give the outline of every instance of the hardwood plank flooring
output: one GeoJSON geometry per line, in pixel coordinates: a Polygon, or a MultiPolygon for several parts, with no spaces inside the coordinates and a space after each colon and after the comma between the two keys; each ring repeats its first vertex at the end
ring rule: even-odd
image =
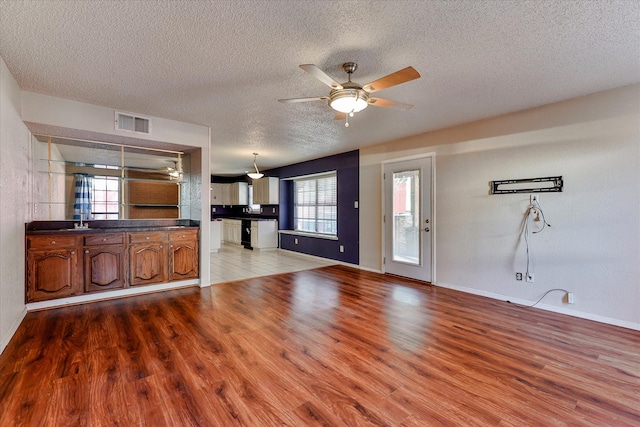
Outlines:
{"type": "Polygon", "coordinates": [[[343,266],[331,266],[310,270],[216,284],[209,288],[192,288],[30,313],[0,358],[0,426],[367,426],[640,426],[640,332],[482,298],[396,277],[366,272],[343,266]]]}

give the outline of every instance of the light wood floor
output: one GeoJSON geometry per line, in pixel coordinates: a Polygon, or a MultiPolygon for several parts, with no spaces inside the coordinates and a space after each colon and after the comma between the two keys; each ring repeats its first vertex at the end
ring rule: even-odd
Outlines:
{"type": "Polygon", "coordinates": [[[30,312],[0,359],[0,426],[274,426],[279,425],[374,426],[636,426],[640,425],[640,332],[609,326],[534,309],[524,309],[498,301],[342,266],[329,266],[318,269],[217,284],[207,289],[191,288],[39,312],[30,312]]]}

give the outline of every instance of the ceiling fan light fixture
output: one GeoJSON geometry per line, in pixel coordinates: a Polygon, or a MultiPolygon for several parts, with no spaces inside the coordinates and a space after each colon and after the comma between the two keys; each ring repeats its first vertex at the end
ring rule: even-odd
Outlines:
{"type": "Polygon", "coordinates": [[[252,179],[259,179],[263,177],[265,175],[259,171],[256,162],[256,158],[258,154],[259,153],[253,153],[254,157],[253,166],[254,164],[255,172],[253,172],[247,173],[247,176],[252,179]]]}
{"type": "Polygon", "coordinates": [[[344,113],[356,113],[365,109],[368,105],[368,95],[363,89],[348,88],[350,89],[335,89],[331,91],[329,102],[329,106],[335,110],[344,113]]]}

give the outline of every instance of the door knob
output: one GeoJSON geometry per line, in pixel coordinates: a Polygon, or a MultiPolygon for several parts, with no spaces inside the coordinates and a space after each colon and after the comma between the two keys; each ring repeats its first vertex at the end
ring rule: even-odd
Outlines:
{"type": "Polygon", "coordinates": [[[429,232],[430,230],[430,228],[429,227],[425,227],[424,230],[425,232],[429,232]]]}

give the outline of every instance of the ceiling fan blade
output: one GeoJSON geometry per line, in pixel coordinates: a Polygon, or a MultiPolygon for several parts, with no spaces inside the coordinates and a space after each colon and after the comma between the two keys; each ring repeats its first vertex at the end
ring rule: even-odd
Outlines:
{"type": "Polygon", "coordinates": [[[283,99],[279,99],[278,102],[285,103],[290,103],[305,102],[310,101],[325,100],[329,98],[326,96],[322,96],[320,97],[315,97],[297,98],[283,99]]]}
{"type": "Polygon", "coordinates": [[[334,120],[345,120],[346,118],[346,113],[340,112],[336,112],[335,117],[334,115],[334,120]]]}
{"type": "Polygon", "coordinates": [[[367,84],[363,86],[364,90],[370,93],[372,93],[397,85],[416,79],[421,77],[417,70],[416,70],[411,66],[393,73],[367,84]]]}
{"type": "Polygon", "coordinates": [[[410,110],[413,106],[412,104],[404,103],[382,98],[369,98],[368,103],[370,105],[386,108],[392,108],[402,110],[410,110]]]}
{"type": "Polygon", "coordinates": [[[303,64],[299,66],[306,72],[310,74],[317,79],[330,87],[336,89],[343,89],[342,85],[337,82],[314,64],[303,64]]]}

